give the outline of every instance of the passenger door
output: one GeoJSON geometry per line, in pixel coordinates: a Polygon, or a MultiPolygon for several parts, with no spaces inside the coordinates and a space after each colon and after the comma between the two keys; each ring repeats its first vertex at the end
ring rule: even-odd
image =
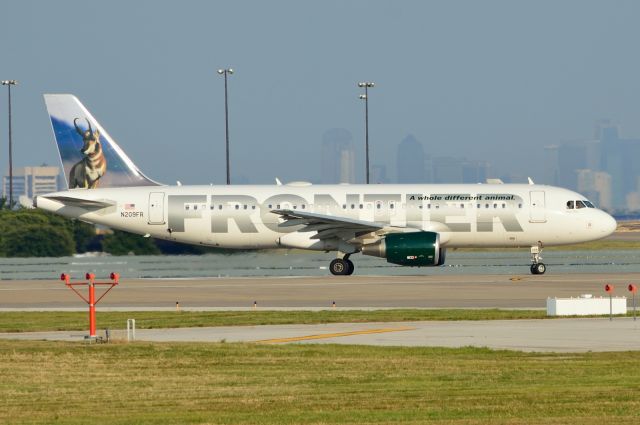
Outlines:
{"type": "Polygon", "coordinates": [[[529,208],[530,214],[530,223],[541,223],[546,222],[545,205],[545,191],[530,191],[530,204],[529,208]]]}

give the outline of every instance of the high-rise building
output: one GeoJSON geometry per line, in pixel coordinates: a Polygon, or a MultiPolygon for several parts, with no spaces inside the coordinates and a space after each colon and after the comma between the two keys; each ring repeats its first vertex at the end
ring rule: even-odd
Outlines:
{"type": "MultiPolygon", "coordinates": [[[[13,176],[13,197],[16,202],[21,196],[31,199],[36,196],[60,190],[60,171],[59,167],[50,166],[42,165],[44,166],[26,167],[22,167],[14,169],[13,176]]],[[[3,197],[8,198],[10,181],[9,174],[3,176],[3,197]]]]}
{"type": "Polygon", "coordinates": [[[355,183],[355,155],[352,140],[352,135],[347,129],[335,128],[325,132],[322,137],[322,182],[327,184],[344,183],[355,183]]]}
{"type": "Polygon", "coordinates": [[[582,192],[604,208],[611,210],[628,208],[635,198],[626,196],[631,193],[640,191],[636,183],[640,177],[640,145],[640,139],[622,139],[618,127],[607,120],[601,120],[596,123],[594,139],[563,143],[557,146],[545,146],[544,165],[545,183],[555,185],[582,192]]]}
{"type": "Polygon", "coordinates": [[[412,135],[408,135],[399,143],[397,150],[397,179],[398,183],[423,183],[426,181],[425,176],[425,157],[422,144],[412,135]]]}
{"type": "Polygon", "coordinates": [[[577,170],[577,188],[578,192],[584,195],[602,209],[611,210],[613,209],[612,197],[612,181],[611,177],[608,173],[600,171],[596,171],[589,169],[577,170]]]}
{"type": "Polygon", "coordinates": [[[371,171],[371,183],[378,184],[385,183],[389,183],[387,175],[387,169],[385,165],[381,164],[373,164],[371,171]]]}
{"type": "Polygon", "coordinates": [[[631,192],[627,194],[626,199],[626,207],[628,211],[632,211],[635,212],[640,211],[640,193],[636,191],[635,192],[631,192]]]}
{"type": "Polygon", "coordinates": [[[340,162],[339,183],[355,183],[355,171],[354,167],[355,161],[355,155],[353,149],[344,149],[340,151],[340,162]]]}

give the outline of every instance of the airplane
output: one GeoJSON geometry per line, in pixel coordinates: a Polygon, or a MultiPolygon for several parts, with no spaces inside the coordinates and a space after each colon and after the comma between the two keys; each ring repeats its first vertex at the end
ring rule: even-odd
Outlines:
{"type": "Polygon", "coordinates": [[[45,100],[69,190],[36,196],[34,206],[66,217],[155,238],[213,247],[247,249],[293,248],[338,253],[328,266],[332,275],[352,275],[355,266],[349,257],[357,253],[384,258],[387,262],[403,266],[426,267],[444,265],[447,249],[471,247],[504,248],[529,248],[531,256],[530,273],[545,274],[547,267],[541,260],[542,247],[588,242],[606,237],[616,230],[616,220],[579,194],[563,188],[535,184],[529,178],[529,184],[356,184],[319,185],[303,182],[269,185],[166,185],[158,183],[144,174],[76,97],[69,94],[45,94],[45,100]]]}

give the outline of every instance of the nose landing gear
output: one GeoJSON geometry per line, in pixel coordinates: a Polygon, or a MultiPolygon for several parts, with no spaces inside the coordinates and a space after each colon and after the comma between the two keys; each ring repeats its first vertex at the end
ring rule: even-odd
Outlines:
{"type": "Polygon", "coordinates": [[[542,243],[543,242],[539,241],[537,246],[532,246],[530,250],[532,258],[532,263],[530,267],[531,274],[537,275],[538,274],[544,274],[546,271],[546,265],[540,261],[542,258],[541,254],[543,248],[542,243]]]}

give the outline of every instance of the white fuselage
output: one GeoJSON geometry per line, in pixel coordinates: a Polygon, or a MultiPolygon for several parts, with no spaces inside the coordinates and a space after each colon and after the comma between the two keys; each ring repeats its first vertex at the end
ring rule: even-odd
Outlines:
{"type": "Polygon", "coordinates": [[[565,189],[541,185],[488,184],[424,185],[314,185],[299,183],[279,186],[256,185],[236,186],[157,186],[87,189],[78,189],[37,197],[37,207],[65,216],[157,238],[202,245],[231,248],[266,248],[289,247],[324,250],[331,249],[311,238],[309,232],[296,234],[296,226],[281,226],[282,220],[273,210],[288,210],[315,213],[381,224],[404,231],[432,231],[440,233],[442,247],[518,247],[542,244],[546,246],[579,243],[606,237],[615,230],[616,222],[611,216],[596,208],[571,209],[566,206],[569,201],[586,200],[583,196],[565,189]],[[55,196],[103,202],[113,205],[105,208],[93,208],[70,205],[48,198],[55,196]]]}

